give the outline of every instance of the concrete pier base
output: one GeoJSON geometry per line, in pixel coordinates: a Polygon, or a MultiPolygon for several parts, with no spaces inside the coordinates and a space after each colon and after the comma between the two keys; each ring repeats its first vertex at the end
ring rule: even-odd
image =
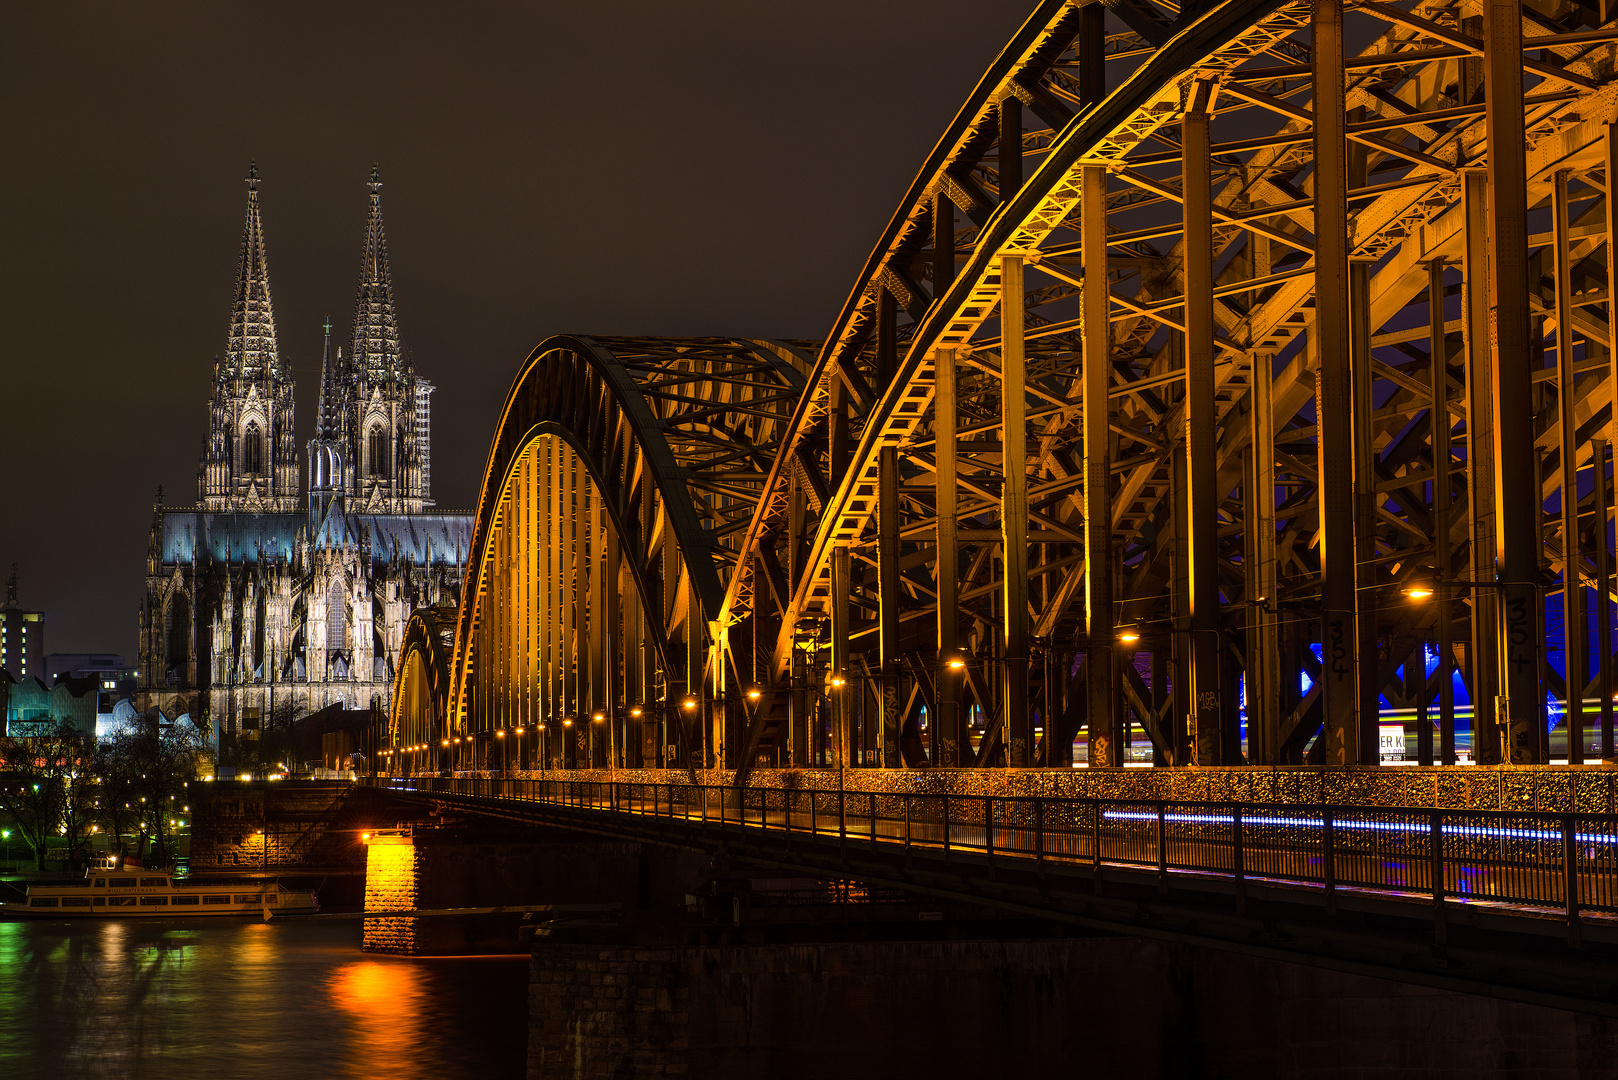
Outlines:
{"type": "Polygon", "coordinates": [[[537,942],[531,970],[529,1080],[690,1076],[782,1080],[1043,1075],[1057,1077],[1399,1077],[1403,1080],[1465,1080],[1504,1075],[1552,1080],[1618,1077],[1618,1021],[1179,945],[1127,938],[1055,938],[1007,941],[925,941],[655,948],[537,942]]]}
{"type": "MultiPolygon", "coordinates": [[[[368,837],[364,912],[530,905],[614,904],[627,913],[647,907],[678,908],[707,865],[707,858],[629,842],[600,841],[552,831],[545,839],[429,828],[393,830],[368,837]]],[[[364,919],[362,950],[403,955],[460,955],[527,952],[530,946],[519,938],[521,913],[364,919]]]]}

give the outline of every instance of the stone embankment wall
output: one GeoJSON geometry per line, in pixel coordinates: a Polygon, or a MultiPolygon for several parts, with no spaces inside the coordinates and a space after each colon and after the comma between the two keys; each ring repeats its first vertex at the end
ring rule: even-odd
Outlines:
{"type": "MultiPolygon", "coordinates": [[[[1337,805],[1602,813],[1618,813],[1618,766],[1425,767],[1334,769],[1306,767],[1210,767],[1102,770],[1072,769],[845,770],[840,780],[845,791],[887,794],[1027,796],[1148,800],[1322,803],[1337,805]]],[[[686,770],[612,770],[544,771],[510,774],[512,778],[685,785],[691,781],[686,770]]],[[[822,769],[757,769],[750,773],[749,786],[835,792],[839,786],[839,771],[822,769]]],[[[703,784],[732,785],[736,775],[731,770],[699,770],[696,775],[703,784]]]]}
{"type": "Polygon", "coordinates": [[[1618,1021],[1207,950],[1127,938],[1070,938],[1032,941],[934,942],[671,948],[535,944],[531,973],[528,1077],[615,1080],[678,1076],[777,1079],[918,1076],[1266,1077],[1271,1078],[1396,1076],[1413,1080],[1530,1074],[1538,1080],[1603,1080],[1618,1077],[1618,1021]]]}
{"type": "Polygon", "coordinates": [[[191,809],[192,828],[190,854],[192,872],[272,870],[364,873],[367,852],[360,839],[363,834],[421,817],[427,809],[402,803],[381,792],[346,781],[238,781],[191,782],[186,797],[191,809]]]}

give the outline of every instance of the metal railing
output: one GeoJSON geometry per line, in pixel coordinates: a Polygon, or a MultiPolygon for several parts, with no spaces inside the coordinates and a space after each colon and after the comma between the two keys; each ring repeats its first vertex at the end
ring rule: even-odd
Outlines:
{"type": "Polygon", "coordinates": [[[394,790],[529,802],[837,839],[842,843],[879,849],[926,849],[1043,864],[1115,865],[1174,873],[1192,873],[1319,885],[1326,889],[1353,888],[1447,900],[1481,901],[1561,910],[1574,923],[1582,912],[1618,912],[1618,815],[1351,806],[930,794],[662,783],[445,777],[376,778],[368,782],[394,790]]]}

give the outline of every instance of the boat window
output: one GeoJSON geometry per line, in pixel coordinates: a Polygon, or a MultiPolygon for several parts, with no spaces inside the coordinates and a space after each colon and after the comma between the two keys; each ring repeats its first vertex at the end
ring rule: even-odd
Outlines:
{"type": "Polygon", "coordinates": [[[200,898],[195,895],[181,895],[172,898],[171,903],[175,905],[198,905],[200,898]]]}
{"type": "Polygon", "coordinates": [[[93,898],[94,906],[105,906],[106,902],[106,898],[101,896],[97,896],[93,898]]]}
{"type": "Polygon", "coordinates": [[[278,894],[272,894],[267,894],[264,899],[266,904],[273,905],[278,904],[278,894]]]}
{"type": "Polygon", "coordinates": [[[35,897],[30,899],[29,907],[58,907],[58,900],[56,897],[35,897]]]}
{"type": "Polygon", "coordinates": [[[108,899],[109,906],[136,906],[137,902],[137,898],[133,896],[113,896],[108,899]]]}
{"type": "Polygon", "coordinates": [[[169,879],[162,877],[155,877],[153,878],[140,878],[140,887],[166,887],[169,879]]]}
{"type": "Polygon", "coordinates": [[[238,904],[256,904],[260,903],[260,895],[235,895],[235,902],[238,904]]]}
{"type": "Polygon", "coordinates": [[[61,901],[62,906],[86,907],[91,906],[91,897],[63,897],[61,901]]]}
{"type": "Polygon", "coordinates": [[[168,902],[168,897],[164,896],[144,896],[140,897],[140,906],[167,906],[168,902]]]}
{"type": "Polygon", "coordinates": [[[99,888],[105,887],[106,883],[106,879],[102,878],[96,878],[94,881],[94,887],[99,888]]]}
{"type": "Polygon", "coordinates": [[[109,883],[111,887],[117,888],[130,887],[135,887],[138,879],[131,877],[125,878],[111,878],[109,883]]]}
{"type": "Polygon", "coordinates": [[[204,904],[215,905],[229,904],[231,899],[230,895],[205,895],[202,899],[204,904]]]}

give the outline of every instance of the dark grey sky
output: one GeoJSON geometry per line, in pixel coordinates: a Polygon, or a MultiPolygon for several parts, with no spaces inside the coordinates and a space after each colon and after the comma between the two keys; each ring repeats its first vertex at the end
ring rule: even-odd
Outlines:
{"type": "Polygon", "coordinates": [[[134,651],[152,495],[161,483],[170,503],[193,503],[212,357],[223,350],[241,236],[247,161],[258,160],[280,352],[297,374],[300,443],[314,419],[323,316],[347,344],[370,165],[379,162],[400,325],[421,373],[436,381],[433,491],[444,508],[471,506],[496,413],[511,376],[532,345],[551,332],[821,337],[871,246],[932,144],[1032,2],[833,0],[795,4],[630,0],[616,3],[343,4],[15,3],[0,7],[0,377],[0,564],[19,563],[23,603],[47,610],[49,651],[134,651]]]}

